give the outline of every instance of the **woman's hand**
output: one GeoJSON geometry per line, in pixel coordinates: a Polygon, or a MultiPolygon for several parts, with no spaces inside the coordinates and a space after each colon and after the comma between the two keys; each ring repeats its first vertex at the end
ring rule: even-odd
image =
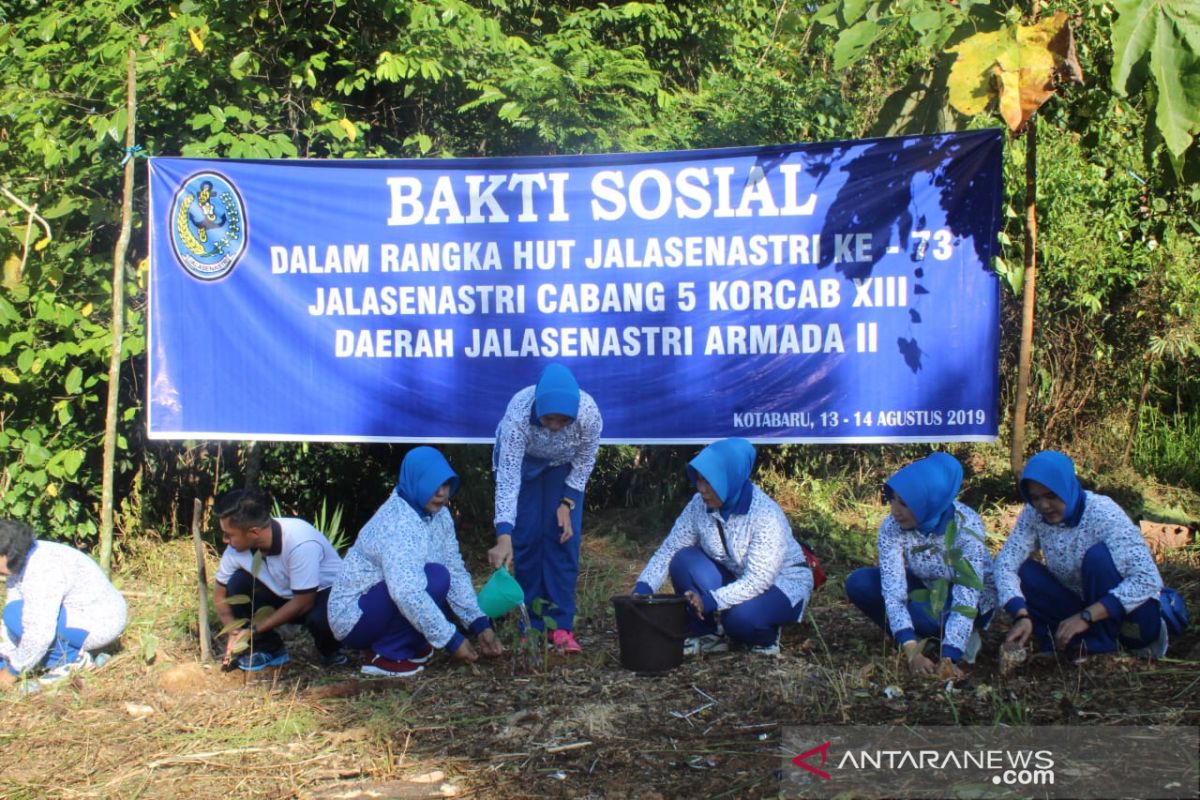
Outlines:
{"type": "Polygon", "coordinates": [[[464,639],[457,649],[452,653],[455,659],[467,662],[474,662],[478,660],[478,655],[468,640],[464,639]]]}
{"type": "Polygon", "coordinates": [[[512,539],[511,535],[506,534],[498,535],[496,545],[492,548],[488,550],[488,557],[490,565],[493,569],[497,569],[502,565],[510,572],[512,571],[513,555],[512,539]]]}
{"type": "Polygon", "coordinates": [[[964,677],[964,671],[950,659],[943,657],[940,661],[937,671],[939,679],[946,680],[960,679],[964,677]]]}
{"type": "Polygon", "coordinates": [[[1071,639],[1089,630],[1090,624],[1083,620],[1078,614],[1067,618],[1060,623],[1057,628],[1055,634],[1055,642],[1057,650],[1065,650],[1071,639]]]}
{"type": "Polygon", "coordinates": [[[937,665],[930,659],[924,655],[917,641],[909,641],[904,646],[904,651],[907,661],[909,671],[913,674],[934,674],[937,670],[937,665]]]}
{"type": "Polygon", "coordinates": [[[484,656],[491,657],[496,657],[502,655],[504,651],[503,645],[492,628],[487,628],[480,633],[477,638],[477,643],[479,650],[484,656]]]}
{"type": "Polygon", "coordinates": [[[704,619],[704,602],[696,592],[689,590],[684,593],[684,597],[688,603],[691,609],[698,619],[704,619]]]}
{"type": "Polygon", "coordinates": [[[571,518],[571,510],[565,503],[558,505],[557,512],[557,522],[562,532],[559,540],[560,544],[564,544],[570,540],[574,534],[571,518]]]}
{"type": "Polygon", "coordinates": [[[1006,643],[1014,642],[1022,646],[1024,646],[1032,634],[1033,627],[1032,622],[1029,616],[1022,616],[1013,623],[1005,640],[1006,643]]]}

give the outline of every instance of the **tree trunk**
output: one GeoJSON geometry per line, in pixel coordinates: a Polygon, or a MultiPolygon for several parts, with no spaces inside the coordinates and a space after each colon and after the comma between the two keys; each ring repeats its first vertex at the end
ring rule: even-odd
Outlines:
{"type": "Polygon", "coordinates": [[[1024,271],[1022,324],[1019,357],[1017,394],[1013,421],[1010,463],[1014,476],[1019,478],[1024,462],[1026,422],[1031,366],[1031,355],[1035,309],[1037,225],[1036,200],[1037,114],[1033,115],[1029,121],[1026,133],[1027,149],[1026,162],[1026,220],[1024,246],[1024,271]]]}
{"type": "Polygon", "coordinates": [[[119,391],[119,382],[124,329],[124,282],[125,260],[131,236],[133,191],[136,163],[132,156],[135,139],[136,109],[136,85],[135,54],[132,48],[128,54],[127,81],[127,127],[125,140],[127,157],[124,166],[124,178],[121,225],[113,260],[112,293],[112,343],[108,376],[108,386],[103,450],[99,564],[106,574],[110,572],[113,541],[113,532],[116,431],[119,391]]]}

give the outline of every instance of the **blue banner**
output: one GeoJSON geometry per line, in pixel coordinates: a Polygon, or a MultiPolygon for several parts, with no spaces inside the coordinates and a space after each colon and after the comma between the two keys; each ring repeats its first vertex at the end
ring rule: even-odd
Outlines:
{"type": "Polygon", "coordinates": [[[220,160],[153,158],[150,163],[149,435],[155,439],[489,442],[511,396],[552,361],[568,365],[603,411],[605,442],[685,443],[738,435],[762,442],[986,441],[996,439],[998,417],[998,282],[991,268],[1001,208],[1001,131],[814,144],[659,153],[451,160],[220,160]]]}

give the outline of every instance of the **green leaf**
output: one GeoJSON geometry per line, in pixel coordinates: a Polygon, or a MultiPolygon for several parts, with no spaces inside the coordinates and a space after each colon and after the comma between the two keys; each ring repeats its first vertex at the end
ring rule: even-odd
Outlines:
{"type": "Polygon", "coordinates": [[[865,19],[840,32],[834,50],[834,69],[840,72],[865,56],[871,45],[881,37],[886,31],[886,27],[877,21],[865,19]]]}
{"type": "Polygon", "coordinates": [[[65,383],[65,389],[68,394],[77,394],[81,389],[83,377],[83,372],[81,368],[77,366],[71,369],[68,374],[65,383]]]}
{"type": "Polygon", "coordinates": [[[960,585],[979,591],[983,591],[984,585],[968,560],[963,559],[954,563],[955,577],[955,582],[960,585]]]}
{"type": "Polygon", "coordinates": [[[908,21],[911,28],[918,33],[926,33],[936,29],[942,25],[942,14],[935,8],[926,7],[909,17],[908,21]]]}
{"type": "Polygon", "coordinates": [[[950,610],[970,619],[974,619],[978,614],[978,610],[976,607],[954,604],[950,610]]]}
{"type": "Polygon", "coordinates": [[[24,456],[27,465],[36,469],[44,466],[51,456],[50,451],[41,445],[30,442],[24,448],[24,456]]]}
{"type": "Polygon", "coordinates": [[[144,664],[149,664],[153,663],[156,657],[159,645],[159,639],[154,633],[145,633],[140,636],[139,647],[139,654],[144,664]]]}
{"type": "Polygon", "coordinates": [[[228,605],[242,605],[251,603],[252,601],[250,595],[241,594],[226,597],[225,602],[228,605]]]}
{"type": "Polygon", "coordinates": [[[225,636],[232,632],[246,627],[247,622],[243,619],[236,619],[221,628],[218,632],[218,636],[225,636]]]}
{"type": "Polygon", "coordinates": [[[257,578],[261,571],[264,557],[261,550],[256,550],[252,556],[251,573],[253,577],[257,578]]]}
{"type": "Polygon", "coordinates": [[[264,605],[256,609],[252,617],[252,622],[257,625],[265,620],[273,614],[276,610],[273,606],[264,605]]]}
{"type": "Polygon", "coordinates": [[[844,26],[852,26],[863,17],[871,0],[843,0],[841,10],[841,15],[844,26]]]}
{"type": "Polygon", "coordinates": [[[1130,78],[1144,78],[1149,51],[1155,38],[1158,19],[1157,3],[1143,0],[1114,0],[1113,5],[1118,13],[1118,20],[1113,24],[1111,36],[1113,59],[1111,74],[1113,88],[1121,95],[1126,95],[1130,78]]]}
{"type": "Polygon", "coordinates": [[[76,474],[79,468],[84,461],[85,455],[82,450],[69,450],[64,453],[63,458],[63,465],[67,475],[72,476],[76,474]]]}
{"type": "Polygon", "coordinates": [[[1112,28],[1111,40],[1113,55],[1111,77],[1114,90],[1123,96],[1150,78],[1154,80],[1157,97],[1153,124],[1161,133],[1174,162],[1178,163],[1193,141],[1193,134],[1200,132],[1200,11],[1192,0],[1113,0],[1119,16],[1112,28]]]}
{"type": "Polygon", "coordinates": [[[20,383],[20,378],[17,373],[8,367],[0,367],[0,379],[3,379],[7,383],[16,385],[20,383]]]}
{"type": "MultiPolygon", "coordinates": [[[[1183,41],[1175,35],[1175,27],[1164,23],[1158,26],[1150,61],[1151,72],[1156,82],[1158,96],[1155,111],[1155,122],[1171,154],[1178,158],[1191,146],[1194,132],[1200,132],[1200,54],[1190,52],[1183,41]]],[[[1200,28],[1196,33],[1200,38],[1200,28]]]]}
{"type": "Polygon", "coordinates": [[[909,593],[909,599],[911,602],[920,604],[930,602],[931,596],[930,590],[922,588],[923,589],[915,589],[909,593]]]}
{"type": "Polygon", "coordinates": [[[251,55],[249,51],[243,50],[234,56],[230,64],[231,72],[237,73],[242,71],[249,61],[250,61],[251,55]]]}

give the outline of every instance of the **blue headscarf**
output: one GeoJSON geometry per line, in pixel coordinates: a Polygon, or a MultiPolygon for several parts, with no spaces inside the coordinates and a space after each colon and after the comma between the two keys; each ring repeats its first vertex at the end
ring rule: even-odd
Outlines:
{"type": "Polygon", "coordinates": [[[429,517],[424,508],[443,483],[449,482],[451,496],[458,489],[459,479],[450,466],[442,453],[434,448],[426,446],[420,446],[409,451],[403,459],[399,472],[398,483],[395,489],[396,494],[407,503],[422,517],[429,517]]]}
{"type": "Polygon", "coordinates": [[[744,514],[749,508],[753,492],[753,485],[749,478],[756,459],[756,450],[750,442],[742,438],[729,438],[714,442],[705,448],[690,461],[687,467],[687,473],[692,486],[696,484],[698,475],[704,477],[722,501],[720,512],[722,519],[728,520],[730,514],[744,514]]]}
{"type": "Polygon", "coordinates": [[[573,419],[577,417],[580,399],[580,390],[576,379],[571,371],[561,364],[551,363],[543,371],[536,385],[533,408],[533,421],[537,422],[541,417],[550,414],[559,414],[573,419]]]}
{"type": "Polygon", "coordinates": [[[889,491],[899,496],[913,513],[917,521],[917,529],[926,534],[942,533],[954,514],[954,504],[961,486],[963,473],[961,465],[954,457],[944,452],[935,452],[925,458],[908,465],[897,471],[885,484],[885,496],[889,491]]]}
{"type": "Polygon", "coordinates": [[[1029,498],[1026,481],[1033,480],[1047,487],[1065,503],[1065,510],[1061,524],[1071,528],[1077,526],[1084,510],[1085,494],[1076,476],[1075,467],[1071,458],[1061,452],[1049,450],[1040,452],[1031,457],[1023,469],[1019,486],[1023,498],[1029,503],[1029,498]]]}

